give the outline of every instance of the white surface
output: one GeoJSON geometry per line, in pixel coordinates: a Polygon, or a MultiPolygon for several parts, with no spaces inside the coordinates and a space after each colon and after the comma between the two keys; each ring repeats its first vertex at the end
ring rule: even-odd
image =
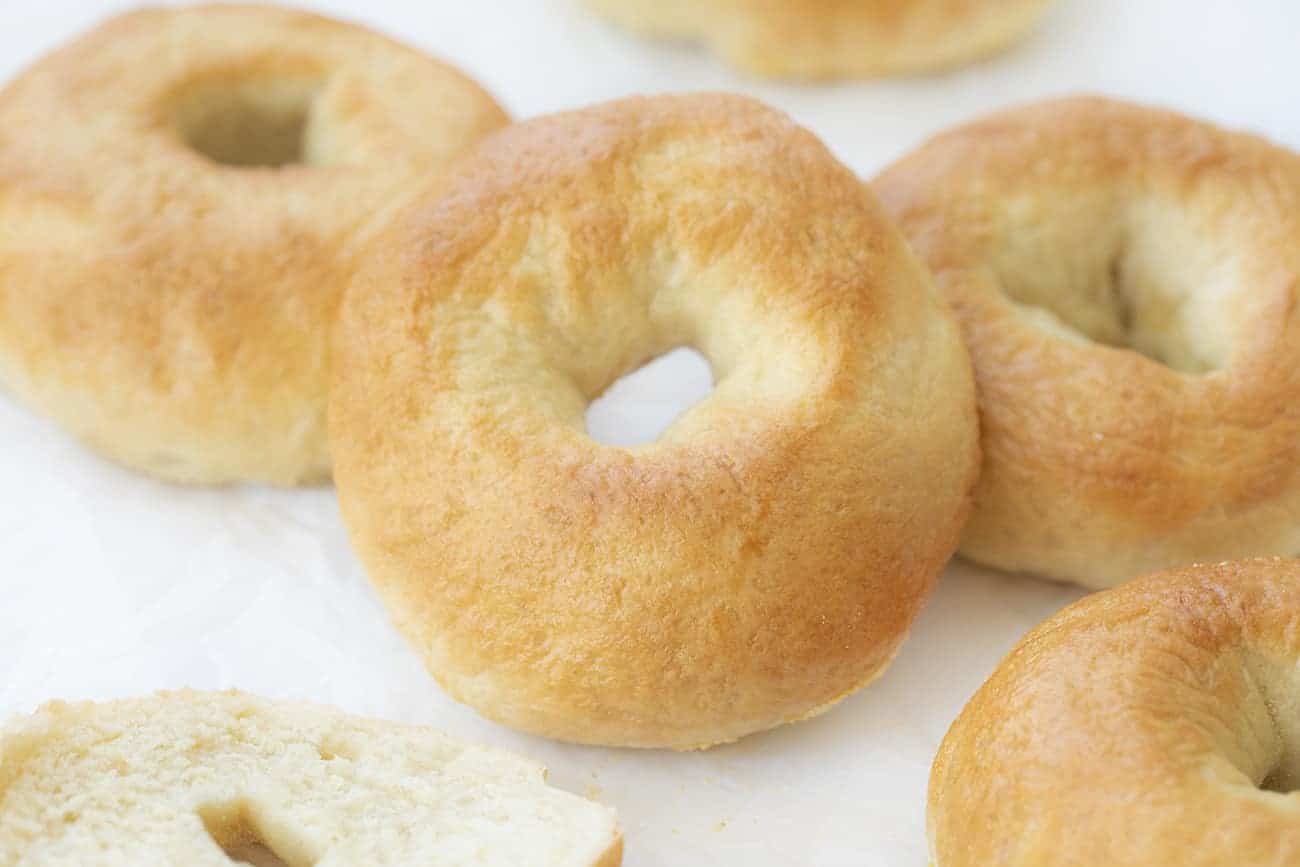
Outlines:
{"type": "MultiPolygon", "coordinates": [[[[924,794],[929,761],[948,723],[1006,649],[1028,628],[1079,593],[954,564],[889,674],[824,717],[699,755],[593,750],[541,741],[488,724],[441,695],[382,614],[347,544],[331,491],[185,490],[157,484],[97,460],[42,420],[0,399],[0,713],[29,710],[48,697],[117,697],[169,686],[228,687],[334,703],[359,713],[437,725],[460,735],[526,752],[550,764],[555,782],[619,807],[626,832],[628,867],[807,864],[822,867],[920,867],[925,863],[924,794]]],[[[1300,6],[1293,0],[1063,0],[1036,39],[998,60],[945,77],[812,88],[745,82],[692,48],[644,44],[608,28],[562,0],[371,2],[322,2],[318,7],[363,20],[460,64],[521,117],[636,92],[732,88],[754,94],[793,113],[861,173],[872,173],[934,130],[1009,102],[1081,89],[1157,101],[1300,146],[1300,6]]],[[[5,76],[122,3],[66,0],[0,0],[0,75],[5,76]]],[[[622,393],[623,404],[598,411],[602,437],[643,436],[656,425],[654,384],[699,394],[701,371],[674,359],[622,393]]]]}

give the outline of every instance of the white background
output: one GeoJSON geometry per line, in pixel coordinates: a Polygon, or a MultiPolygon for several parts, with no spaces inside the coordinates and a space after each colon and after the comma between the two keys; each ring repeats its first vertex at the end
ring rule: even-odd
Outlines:
{"type": "MultiPolygon", "coordinates": [[[[557,784],[617,806],[626,831],[628,866],[785,865],[920,867],[925,864],[924,795],[929,761],[950,720],[1004,652],[1032,625],[1079,594],[1074,590],[954,564],[888,675],[825,716],[702,754],[636,753],[553,744],[493,726],[443,696],[389,626],[347,544],[331,490],[186,490],[155,483],[90,456],[51,425],[0,397],[0,714],[31,710],[44,699],[125,696],[168,686],[229,687],[334,703],[354,712],[433,725],[476,740],[516,749],[546,761],[557,784]]],[[[1077,91],[1110,93],[1169,105],[1300,147],[1300,5],[1293,0],[1062,0],[1033,40],[993,61],[943,77],[830,86],[786,86],[743,80],[697,50],[641,42],[605,26],[566,0],[371,2],[321,2],[316,7],[364,21],[456,63],[483,82],[515,116],[525,116],[638,92],[722,89],[746,91],[782,108],[821,135],[847,164],[869,176],[935,130],[1009,102],[1077,91]]],[[[607,439],[644,434],[707,387],[707,371],[678,354],[601,405],[591,425],[607,439]]],[[[0,76],[6,76],[123,3],[88,0],[0,0],[0,76]]]]}

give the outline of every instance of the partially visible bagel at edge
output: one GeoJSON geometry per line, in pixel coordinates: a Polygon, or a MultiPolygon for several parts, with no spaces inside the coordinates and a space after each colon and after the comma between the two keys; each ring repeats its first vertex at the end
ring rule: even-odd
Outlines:
{"type": "Polygon", "coordinates": [[[1001,51],[1027,34],[1037,23],[1052,0],[586,0],[587,4],[620,25],[653,36],[704,42],[733,67],[764,77],[816,80],[871,77],[935,72],[972,62],[1001,51]]]}
{"type": "Polygon", "coordinates": [[[271,6],[212,6],[140,10],[114,18],[34,64],[0,91],[0,386],[49,415],[102,454],[158,477],[191,484],[251,481],[288,484],[326,480],[330,470],[325,428],[330,330],[360,239],[408,194],[428,183],[469,144],[507,122],[504,113],[481,88],[447,65],[363,28],[271,6]]]}
{"type": "Polygon", "coordinates": [[[942,742],[930,779],[928,822],[933,867],[1289,867],[1300,861],[1300,690],[1300,563],[1294,560],[1256,559],[1189,567],[1143,577],[1083,599],[1037,627],[1016,646],[967,705],[942,742]]]}
{"type": "Polygon", "coordinates": [[[283,863],[291,867],[411,867],[436,864],[445,867],[618,867],[622,843],[612,810],[546,786],[541,766],[504,752],[461,743],[431,729],[360,719],[323,706],[266,700],[235,692],[205,693],[188,690],[96,704],[55,702],[0,729],[0,863],[10,867],[137,867],[141,865],[227,867],[234,862],[283,863]]]}

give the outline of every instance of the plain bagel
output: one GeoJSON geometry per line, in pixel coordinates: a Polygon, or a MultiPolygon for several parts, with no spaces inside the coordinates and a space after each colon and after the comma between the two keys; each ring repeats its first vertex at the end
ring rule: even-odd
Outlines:
{"type": "Polygon", "coordinates": [[[100,703],[53,702],[0,728],[0,863],[10,867],[84,867],[280,865],[284,867],[520,867],[618,867],[623,843],[612,810],[546,785],[544,768],[514,755],[457,741],[431,729],[357,718],[324,706],[267,700],[236,692],[212,693],[185,691],[100,703]]]}
{"type": "Polygon", "coordinates": [[[1145,577],[1082,600],[1038,627],[1018,644],[965,708],[943,742],[931,774],[928,817],[933,867],[1288,867],[1300,861],[1300,714],[1300,562],[1263,559],[1188,568],[1145,577]]]}
{"type": "Polygon", "coordinates": [[[448,692],[497,721],[560,739],[630,746],[700,748],[818,713],[878,675],[896,650],[956,544],[979,460],[970,366],[952,318],[870,192],[812,136],[775,111],[740,97],[698,95],[628,100],[518,124],[490,138],[448,175],[442,194],[390,225],[347,294],[338,330],[330,417],[338,490],[351,538],[389,612],[448,692]],[[651,444],[630,449],[598,445],[585,432],[584,411],[611,382],[649,359],[682,344],[697,347],[712,363],[717,388],[651,444]]]}
{"type": "Polygon", "coordinates": [[[494,101],[462,74],[418,52],[359,27],[267,6],[204,6],[140,11],[117,17],[37,63],[0,92],[0,383],[111,458],[165,479],[201,483],[254,480],[283,484],[322,480],[330,471],[324,418],[327,399],[329,330],[350,271],[358,234],[477,139],[507,122],[494,101]]]}
{"type": "Polygon", "coordinates": [[[1194,562],[1300,552],[1300,156],[1258,138],[1226,131],[1173,113],[1096,98],[1075,98],[1014,109],[940,136],[886,171],[874,184],[957,311],[975,366],[983,430],[984,466],[961,553],[977,561],[1101,588],[1151,570],[1194,562]]]}
{"type": "Polygon", "coordinates": [[[926,73],[972,62],[999,51],[1025,35],[1039,20],[1051,0],[587,0],[588,4],[614,22],[652,36],[703,42],[732,65],[753,74],[769,77],[818,80],[926,73]]]}

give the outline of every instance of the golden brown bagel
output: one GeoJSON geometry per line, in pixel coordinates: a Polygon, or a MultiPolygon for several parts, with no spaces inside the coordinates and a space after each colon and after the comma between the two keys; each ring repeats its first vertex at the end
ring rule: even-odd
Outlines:
{"type": "Polygon", "coordinates": [[[1035,629],[1011,652],[962,712],[942,744],[929,783],[929,833],[934,867],[1282,867],[1300,862],[1300,797],[1290,793],[1300,782],[1300,562],[1261,559],[1189,568],[1148,576],[1082,600],[1035,629]]]}
{"type": "Polygon", "coordinates": [[[700,748],[818,713],[875,677],[893,655],[956,542],[979,459],[969,363],[952,319],[870,192],[814,138],[782,115],[741,97],[701,95],[628,100],[531,121],[495,135],[449,173],[443,194],[386,230],[348,293],[338,331],[330,426],[341,502],[352,540],[392,616],[448,692],[497,721],[536,733],[573,741],[649,747],[700,748]],[[652,444],[628,449],[597,444],[584,431],[586,405],[617,378],[670,348],[690,344],[710,359],[718,386],[652,444]]]}
{"type": "Polygon", "coordinates": [[[457,71],[363,28],[273,7],[209,6],[139,11],[116,18],[34,65],[0,93],[0,382],[106,455],[165,479],[209,484],[246,479],[286,484],[323,479],[330,472],[324,421],[328,380],[328,332],[348,276],[357,234],[471,143],[506,120],[491,98],[457,71]]]}
{"type": "Polygon", "coordinates": [[[1154,568],[1260,554],[1295,554],[1300,546],[1300,157],[1277,146],[1171,113],[1100,99],[1067,99],[1006,112],[938,137],[885,172],[874,184],[956,310],[974,361],[981,406],[984,466],[961,553],[982,563],[1102,588],[1154,568]]]}
{"type": "Polygon", "coordinates": [[[730,64],[749,73],[767,77],[809,79],[859,78],[932,72],[971,62],[995,53],[1021,37],[1035,25],[1051,0],[586,0],[593,8],[621,25],[652,36],[686,39],[705,43],[730,64]]]}

